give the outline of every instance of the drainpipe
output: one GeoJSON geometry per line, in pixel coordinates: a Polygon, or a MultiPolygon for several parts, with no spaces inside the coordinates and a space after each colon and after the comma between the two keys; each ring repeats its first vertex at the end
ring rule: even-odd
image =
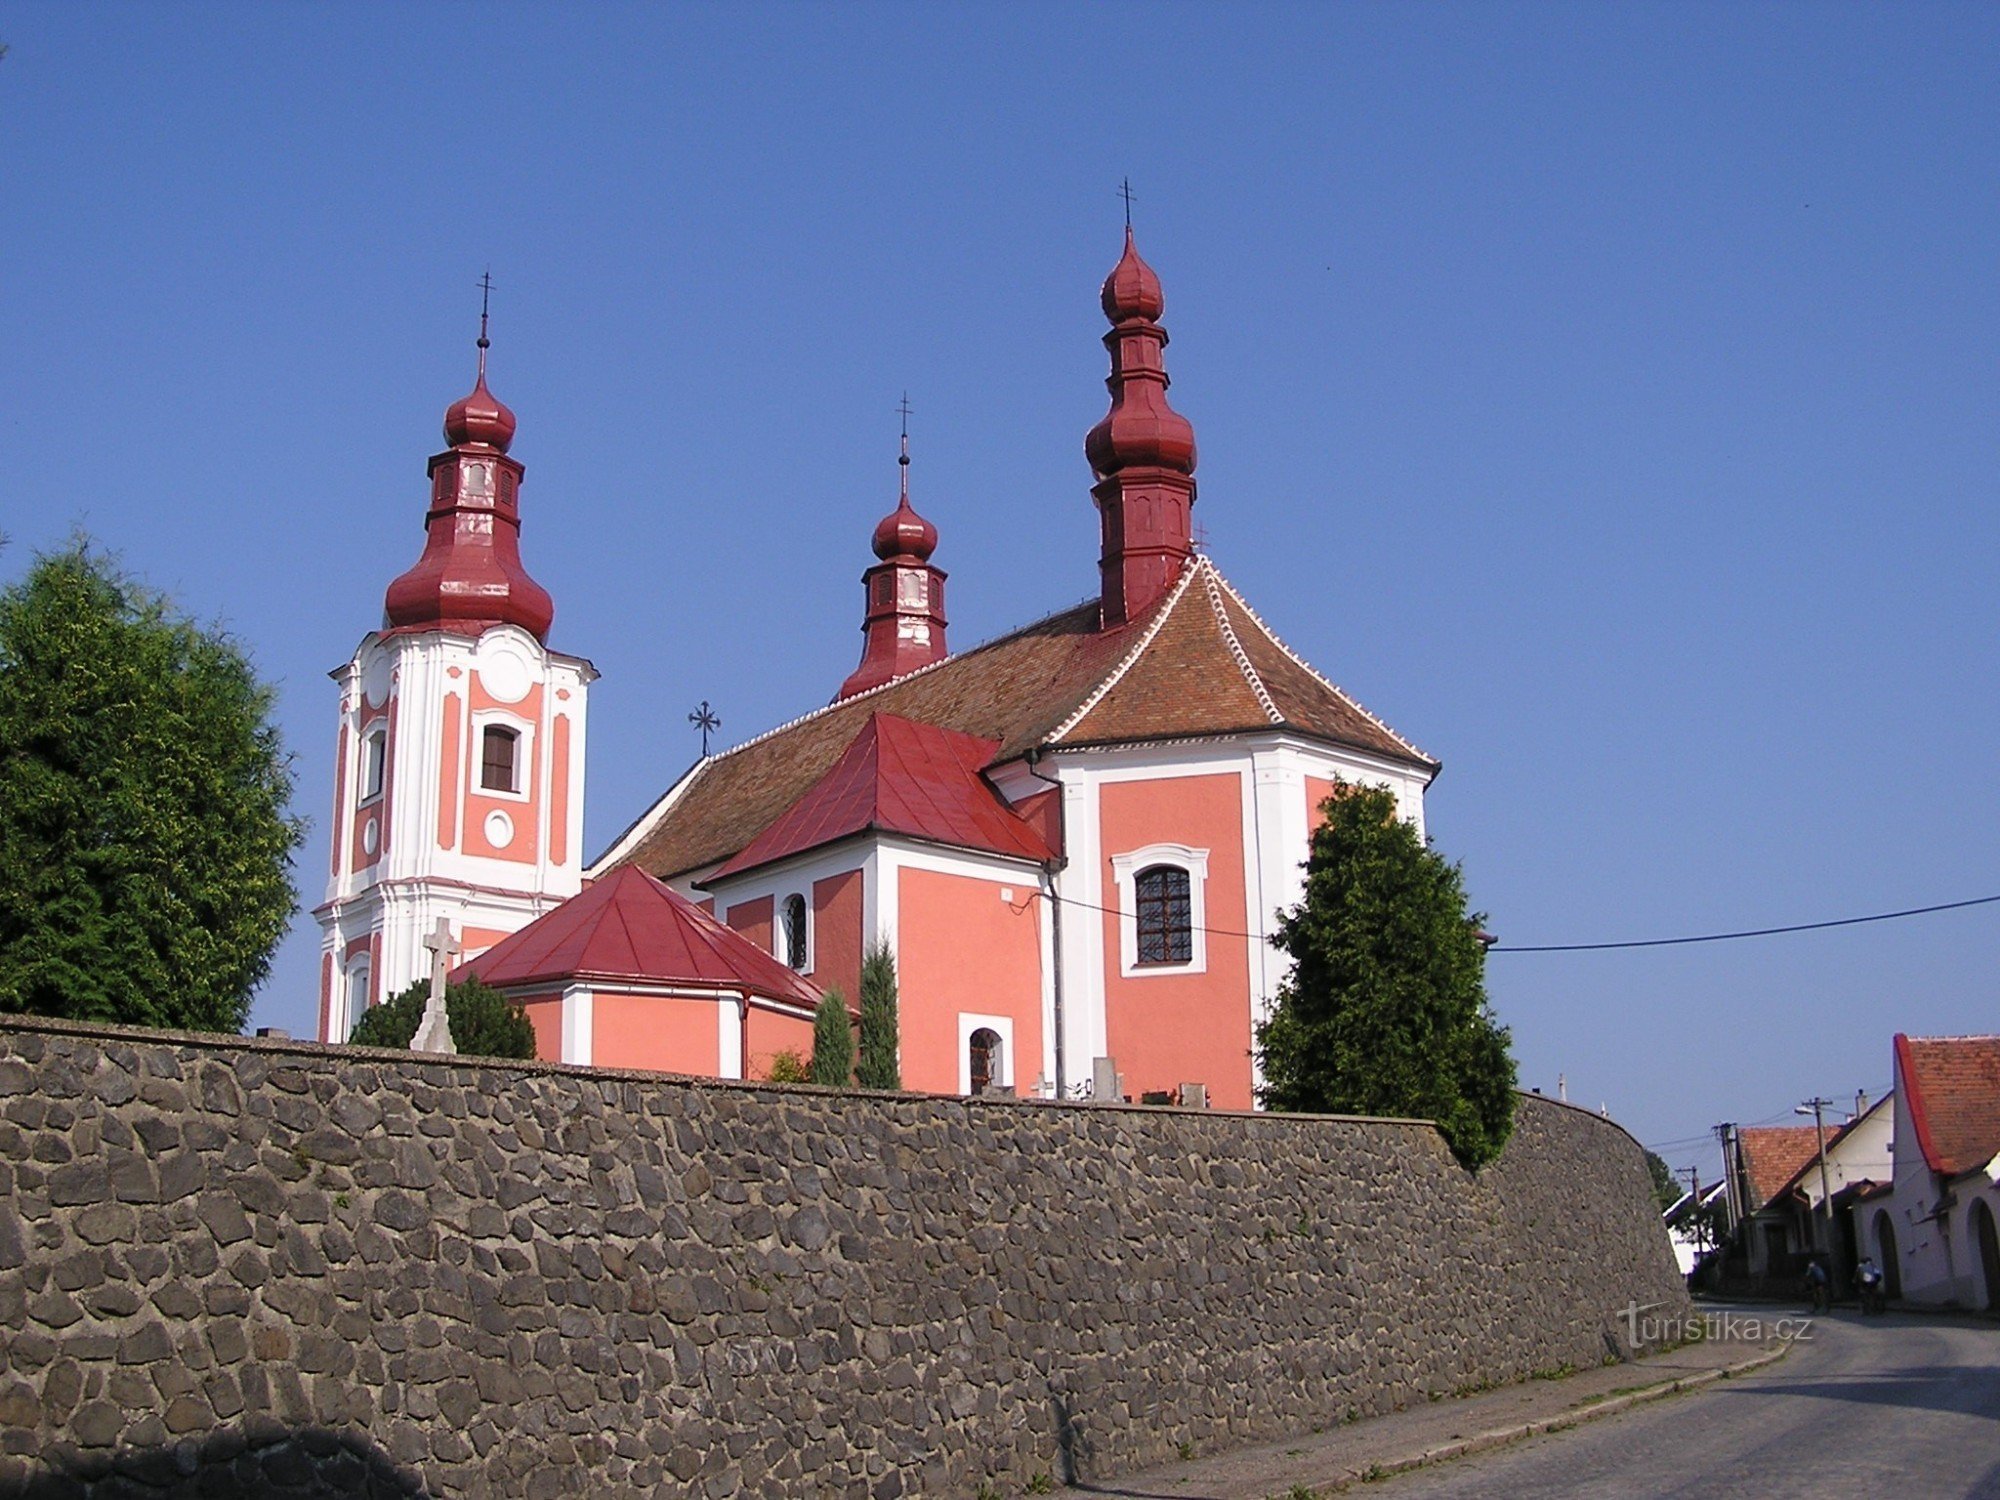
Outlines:
{"type": "Polygon", "coordinates": [[[1057,799],[1057,858],[1043,863],[1040,868],[1051,913],[1052,938],[1052,1022],[1054,1033],[1055,1096],[1059,1101],[1067,1098],[1066,1054],[1064,1017],[1062,905],[1056,890],[1056,877],[1066,866],[1066,805],[1060,780],[1042,775],[1037,768],[1043,752],[1038,747],[1028,750],[1026,761],[1030,775],[1054,788],[1057,799]]]}

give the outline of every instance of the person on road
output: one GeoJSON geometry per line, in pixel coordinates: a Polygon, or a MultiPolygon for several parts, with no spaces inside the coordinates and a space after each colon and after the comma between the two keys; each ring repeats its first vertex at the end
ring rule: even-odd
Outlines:
{"type": "Polygon", "coordinates": [[[1884,1310],[1884,1299],[1883,1272],[1872,1256],[1865,1256],[1856,1267],[1856,1280],[1863,1312],[1878,1314],[1884,1310]]]}
{"type": "Polygon", "coordinates": [[[1805,1274],[1805,1279],[1810,1301],[1810,1310],[1815,1313],[1822,1313],[1828,1310],[1828,1297],[1829,1279],[1827,1270],[1822,1259],[1816,1255],[1809,1261],[1805,1274]]]}

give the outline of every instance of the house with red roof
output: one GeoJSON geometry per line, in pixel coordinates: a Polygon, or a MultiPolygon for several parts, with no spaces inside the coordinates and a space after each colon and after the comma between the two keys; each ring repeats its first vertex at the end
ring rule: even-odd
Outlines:
{"type": "Polygon", "coordinates": [[[1258,1079],[1252,1043],[1287,971],[1268,936],[1277,913],[1303,897],[1303,864],[1322,803],[1344,782],[1383,786],[1421,833],[1424,794],[1440,765],[1294,653],[1196,545],[1193,425],[1169,403],[1163,287],[1129,233],[1102,291],[1110,408],[1083,439],[1101,540],[1093,595],[968,650],[950,650],[939,532],[912,504],[907,436],[896,505],[874,529],[863,587],[860,663],[819,708],[696,762],[584,870],[581,895],[569,864],[581,770],[583,677],[547,654],[488,672],[481,642],[542,641],[552,606],[518,567],[518,464],[505,454],[515,425],[481,380],[437,464],[425,561],[391,593],[392,626],[413,641],[454,643],[426,676],[400,669],[371,636],[352,668],[367,690],[344,701],[338,828],[377,819],[361,788],[402,811],[336,872],[321,919],[329,934],[323,1033],[337,1040],[355,1012],[423,972],[416,937],[371,949],[390,898],[421,900],[424,919],[460,900],[469,969],[522,999],[550,1058],[761,1077],[816,995],[835,988],[854,1001],[866,953],[885,949],[898,968],[902,1080],[911,1089],[1173,1097],[1192,1084],[1218,1107],[1251,1108],[1258,1079]],[[378,952],[373,973],[342,986],[348,954],[378,952]]]}
{"type": "Polygon", "coordinates": [[[1793,1291],[1810,1255],[1826,1255],[1836,1288],[1844,1288],[1861,1254],[1851,1207],[1858,1197],[1887,1183],[1890,1175],[1894,1109],[1889,1094],[1871,1103],[1857,1093],[1854,1112],[1845,1119],[1825,1121],[1823,1161],[1821,1126],[1739,1127],[1730,1138],[1740,1225],[1726,1273],[1734,1281],[1793,1291]]]}
{"type": "Polygon", "coordinates": [[[1855,1206],[1862,1242],[1900,1285],[1901,1296],[1910,1302],[2000,1311],[2000,1126],[2000,1036],[1914,1037],[1899,1034],[1894,1038],[1895,1106],[1892,1186],[1887,1194],[1873,1194],[1855,1206]]]}

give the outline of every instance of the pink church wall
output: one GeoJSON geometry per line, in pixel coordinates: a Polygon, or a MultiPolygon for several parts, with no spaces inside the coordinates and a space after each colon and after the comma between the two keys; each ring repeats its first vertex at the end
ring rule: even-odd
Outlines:
{"type": "Polygon", "coordinates": [[[838,986],[851,1007],[858,1006],[860,969],[862,954],[862,874],[857,870],[815,881],[812,891],[813,921],[813,968],[810,977],[822,990],[838,986]]]}
{"type": "Polygon", "coordinates": [[[803,1061],[810,1061],[813,1041],[813,1026],[810,1021],[753,1005],[749,1013],[745,1052],[746,1060],[746,1076],[754,1080],[767,1077],[773,1057],[781,1051],[793,1051],[803,1061]]]}
{"type": "Polygon", "coordinates": [[[1307,826],[1309,835],[1317,830],[1325,820],[1322,805],[1341,783],[1309,776],[1305,780],[1307,803],[1307,826]]]}
{"type": "Polygon", "coordinates": [[[539,995],[520,998],[516,1001],[530,1022],[535,1032],[537,1057],[543,1061],[558,1062],[562,1061],[562,1005],[560,995],[539,995]]]}
{"type": "MultiPolygon", "coordinates": [[[[1013,1054],[1006,1064],[1009,1080],[1024,1089],[1039,1075],[1043,1055],[1039,915],[1036,901],[1002,902],[998,882],[906,867],[899,875],[898,954],[902,1075],[907,1088],[951,1093],[960,1090],[958,1019],[963,1012],[1009,1017],[1014,1024],[1013,1054]]],[[[1032,891],[1032,881],[1025,877],[1016,892],[1032,891]]]]}
{"type": "Polygon", "coordinates": [[[553,721],[551,733],[551,751],[550,859],[560,866],[567,861],[567,827],[569,816],[570,761],[570,718],[564,714],[553,721]]]}
{"type": "MultiPolygon", "coordinates": [[[[538,736],[522,743],[523,762],[518,769],[520,783],[526,790],[526,797],[500,797],[479,789],[478,780],[480,765],[478,744],[469,742],[465,752],[463,846],[467,854],[520,863],[532,863],[538,858],[538,819],[541,783],[538,760],[546,751],[538,736]],[[489,814],[495,810],[505,813],[515,831],[505,847],[495,846],[486,836],[485,823],[489,814]]],[[[533,724],[540,723],[544,688],[538,683],[517,703],[502,703],[486,692],[475,674],[470,690],[469,704],[474,716],[491,709],[533,724]]]]}
{"type": "Polygon", "coordinates": [[[1109,856],[1161,842],[1208,850],[1205,896],[1206,962],[1202,973],[1158,973],[1132,978],[1121,977],[1119,918],[1110,912],[1103,916],[1107,1044],[1134,1100],[1146,1091],[1171,1090],[1182,1082],[1205,1082],[1216,1108],[1247,1109],[1252,1105],[1250,1005],[1247,941],[1246,910],[1241,776],[1230,773],[1104,784],[1100,791],[1100,835],[1106,855],[1102,876],[1106,892],[1118,891],[1109,856]]]}
{"type": "Polygon", "coordinates": [[[453,691],[444,695],[442,710],[441,790],[437,830],[438,848],[450,850],[456,847],[458,791],[460,781],[461,735],[463,717],[461,698],[453,691]]]}
{"type": "MultiPolygon", "coordinates": [[[[354,788],[354,799],[341,809],[346,829],[349,870],[362,871],[375,864],[388,851],[391,801],[394,791],[389,765],[385,763],[382,795],[363,808],[357,806],[359,785],[354,788]],[[364,832],[371,819],[376,824],[377,844],[374,854],[368,853],[364,843],[364,832]]],[[[386,721],[388,741],[393,744],[396,733],[395,701],[384,707],[370,710],[364,702],[359,719],[359,733],[363,740],[370,731],[386,721]]],[[[348,735],[342,733],[342,771],[336,783],[336,795],[344,799],[350,796],[344,769],[348,751],[348,735]]]]}
{"type": "MultiPolygon", "coordinates": [[[[591,1058],[594,1065],[709,1075],[716,1075],[720,1061],[717,1004],[715,1000],[620,994],[600,991],[594,996],[591,1058]]],[[[733,1011],[734,1001],[723,1002],[733,1011]]]]}

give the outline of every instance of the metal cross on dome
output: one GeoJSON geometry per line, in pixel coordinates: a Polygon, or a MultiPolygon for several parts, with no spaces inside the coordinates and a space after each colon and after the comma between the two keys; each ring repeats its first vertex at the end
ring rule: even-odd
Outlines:
{"type": "Polygon", "coordinates": [[[1132,204],[1136,196],[1130,187],[1129,176],[1122,180],[1118,195],[1124,200],[1125,212],[1125,226],[1129,231],[1132,227],[1132,204]]]}
{"type": "Polygon", "coordinates": [[[697,710],[687,716],[689,722],[697,727],[701,734],[701,752],[704,759],[708,757],[710,734],[721,727],[722,722],[711,708],[707,700],[703,700],[698,706],[697,710]]]}

